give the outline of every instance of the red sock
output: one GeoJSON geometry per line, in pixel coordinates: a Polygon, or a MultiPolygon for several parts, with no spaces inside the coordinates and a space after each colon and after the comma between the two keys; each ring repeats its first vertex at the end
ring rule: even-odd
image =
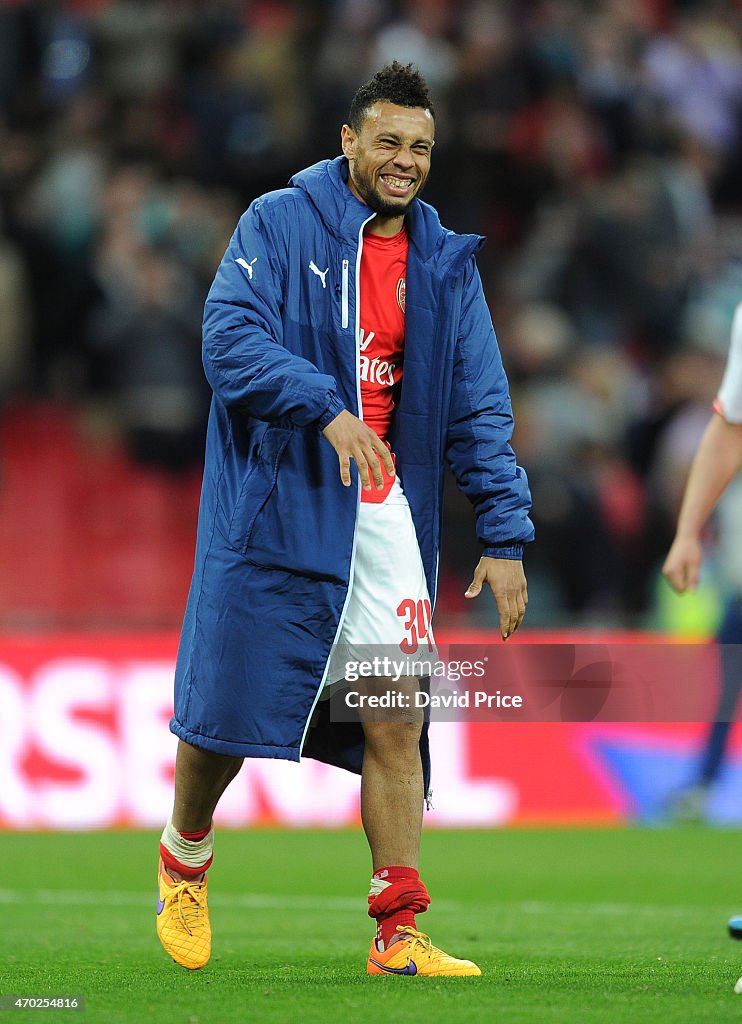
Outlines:
{"type": "Polygon", "coordinates": [[[387,949],[391,941],[397,934],[398,925],[416,928],[415,914],[424,912],[429,904],[430,899],[416,869],[405,866],[389,866],[380,868],[372,874],[373,879],[389,883],[379,895],[369,895],[369,915],[375,918],[377,922],[376,942],[380,944],[380,948],[387,949]]]}

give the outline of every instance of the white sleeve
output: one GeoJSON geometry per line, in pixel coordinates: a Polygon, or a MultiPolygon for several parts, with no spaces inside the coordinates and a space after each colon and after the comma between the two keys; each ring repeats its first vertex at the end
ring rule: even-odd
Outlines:
{"type": "Polygon", "coordinates": [[[732,325],[730,349],[722,382],[716,399],[714,403],[714,410],[730,423],[742,423],[742,302],[737,307],[732,325]]]}

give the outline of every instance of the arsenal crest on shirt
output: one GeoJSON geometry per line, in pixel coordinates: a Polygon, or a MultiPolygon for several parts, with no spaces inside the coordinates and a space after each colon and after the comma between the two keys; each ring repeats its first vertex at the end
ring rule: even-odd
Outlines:
{"type": "Polygon", "coordinates": [[[396,295],[398,304],[403,313],[405,312],[405,305],[406,287],[405,278],[400,278],[397,285],[396,295]]]}

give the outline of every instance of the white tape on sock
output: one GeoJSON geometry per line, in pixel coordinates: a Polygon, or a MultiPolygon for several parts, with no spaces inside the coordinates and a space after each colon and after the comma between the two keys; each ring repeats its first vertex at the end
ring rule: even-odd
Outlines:
{"type": "Polygon", "coordinates": [[[385,890],[391,883],[388,881],[374,877],[372,877],[370,884],[369,895],[374,897],[377,896],[385,890]]]}
{"type": "Polygon", "coordinates": [[[183,838],[169,819],[162,833],[161,844],[172,854],[175,859],[185,866],[196,869],[204,866],[209,860],[213,854],[214,836],[213,826],[203,839],[195,842],[183,838]]]}

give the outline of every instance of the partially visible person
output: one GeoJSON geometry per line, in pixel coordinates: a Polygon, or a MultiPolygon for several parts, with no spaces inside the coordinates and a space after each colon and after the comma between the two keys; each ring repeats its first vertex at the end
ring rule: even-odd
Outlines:
{"type": "Polygon", "coordinates": [[[3,211],[0,206],[0,309],[4,310],[0,322],[0,409],[13,393],[23,379],[29,356],[28,290],[26,275],[21,255],[14,243],[5,233],[3,211]]]}
{"type": "Polygon", "coordinates": [[[732,327],[731,344],[722,384],[713,406],[713,412],[693,461],[684,493],[675,537],[662,570],[666,579],[678,593],[696,589],[703,557],[702,532],[713,509],[742,466],[742,302],[737,308],[732,327]]]}
{"type": "Polygon", "coordinates": [[[103,249],[98,260],[98,280],[101,297],[89,320],[89,345],[106,372],[132,457],[141,465],[154,466],[175,473],[187,470],[199,462],[209,406],[209,396],[203,378],[200,355],[200,339],[195,312],[200,306],[199,286],[188,269],[178,265],[170,251],[136,243],[128,247],[119,240],[103,249]]]}
{"type": "MultiPolygon", "coordinates": [[[[742,465],[742,302],[733,319],[730,349],[721,387],[713,406],[713,412],[693,461],[684,493],[675,537],[663,568],[664,577],[678,593],[697,589],[703,555],[702,532],[711,513],[721,498],[730,488],[742,465]]],[[[725,615],[716,637],[721,649],[721,688],[714,721],[711,725],[694,780],[673,797],[673,809],[678,816],[699,818],[704,817],[709,789],[720,773],[736,708],[742,688],[742,577],[736,591],[730,596],[725,615]]],[[[731,551],[724,560],[731,572],[740,557],[740,551],[731,551]]],[[[742,991],[741,977],[734,991],[742,991]]]]}
{"type": "MultiPolygon", "coordinates": [[[[735,498],[730,487],[742,464],[742,303],[737,309],[733,323],[730,351],[721,387],[713,406],[713,412],[693,461],[684,493],[675,537],[663,568],[663,575],[678,593],[697,589],[703,554],[702,533],[710,515],[723,495],[729,501],[735,498]]],[[[716,637],[721,649],[722,683],[718,706],[694,778],[672,798],[670,810],[675,816],[688,819],[704,818],[709,790],[720,773],[737,702],[742,688],[742,660],[737,653],[742,642],[742,573],[734,571],[739,555],[732,550],[722,554],[730,591],[724,617],[716,637]]],[[[728,544],[732,523],[736,517],[729,507],[720,505],[721,521],[727,525],[719,532],[727,548],[740,546],[728,544]]]]}

